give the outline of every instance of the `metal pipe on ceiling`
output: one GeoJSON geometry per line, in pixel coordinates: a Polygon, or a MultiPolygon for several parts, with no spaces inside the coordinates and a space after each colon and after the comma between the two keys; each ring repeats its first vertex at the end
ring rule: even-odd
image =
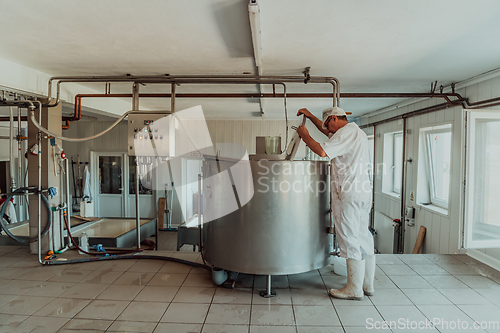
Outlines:
{"type": "MultiPolygon", "coordinates": [[[[181,75],[177,76],[163,75],[135,76],[128,75],[124,76],[69,76],[53,77],[48,80],[48,91],[49,101],[52,97],[52,82],[57,80],[57,87],[56,100],[54,104],[47,104],[48,107],[54,107],[60,103],[60,86],[63,82],[67,83],[71,82],[75,83],[80,82],[123,82],[152,83],[201,83],[199,84],[208,83],[228,84],[249,83],[259,84],[272,83],[268,81],[278,81],[275,83],[288,82],[292,82],[303,83],[303,77],[299,76],[262,76],[240,75],[181,75]]],[[[331,77],[310,77],[308,82],[315,83],[328,83],[334,81],[338,90],[340,85],[338,79],[331,77]]]]}

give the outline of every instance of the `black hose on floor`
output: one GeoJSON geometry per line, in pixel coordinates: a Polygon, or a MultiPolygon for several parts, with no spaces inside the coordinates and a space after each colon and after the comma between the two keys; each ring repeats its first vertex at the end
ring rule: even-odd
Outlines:
{"type": "Polygon", "coordinates": [[[122,255],[120,256],[107,256],[95,257],[62,261],[45,261],[43,265],[58,265],[80,263],[86,262],[103,261],[109,260],[130,259],[152,259],[170,261],[188,265],[199,268],[205,269],[210,272],[213,270],[210,266],[177,258],[169,257],[154,255],[122,255]]]}

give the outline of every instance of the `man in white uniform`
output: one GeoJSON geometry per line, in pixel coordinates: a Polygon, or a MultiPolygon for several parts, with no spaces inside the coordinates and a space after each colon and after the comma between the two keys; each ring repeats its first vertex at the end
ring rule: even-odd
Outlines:
{"type": "Polygon", "coordinates": [[[330,289],[329,293],[332,297],[346,299],[362,300],[364,294],[370,296],[374,294],[373,286],[375,267],[375,261],[373,237],[369,230],[369,217],[372,201],[372,187],[369,177],[369,163],[368,140],[366,134],[354,123],[349,123],[344,110],[338,107],[332,107],[323,111],[323,122],[314,116],[306,109],[300,109],[297,115],[303,115],[310,119],[321,132],[328,136],[329,140],[322,144],[319,143],[312,138],[305,126],[301,126],[296,130],[302,139],[311,150],[322,157],[329,157],[331,161],[331,207],[334,219],[334,223],[341,257],[346,258],[347,270],[347,285],[340,289],[330,289]]]}

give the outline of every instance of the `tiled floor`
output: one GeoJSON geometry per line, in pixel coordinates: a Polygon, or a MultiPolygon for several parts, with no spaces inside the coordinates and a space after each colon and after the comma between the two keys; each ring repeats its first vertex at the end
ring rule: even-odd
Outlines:
{"type": "MultiPolygon", "coordinates": [[[[183,333],[187,332],[270,333],[403,332],[403,325],[417,325],[436,318],[447,322],[448,327],[438,325],[436,329],[407,329],[411,331],[438,332],[500,332],[500,328],[481,330],[473,329],[474,321],[500,321],[500,273],[464,255],[377,255],[376,294],[361,301],[344,301],[330,298],[327,294],[328,288],[344,286],[345,278],[334,274],[331,265],[319,270],[296,275],[273,277],[274,288],[278,293],[277,297],[266,300],[257,294],[265,287],[265,276],[241,275],[234,290],[215,287],[206,271],[167,261],[133,259],[42,267],[26,248],[0,246],[0,332],[154,332],[183,333]],[[400,327],[389,329],[376,329],[384,320],[399,323],[400,327]],[[458,324],[468,329],[452,329],[458,324]]],[[[160,251],[152,254],[167,255],[202,262],[198,252],[182,252],[160,251]]]]}

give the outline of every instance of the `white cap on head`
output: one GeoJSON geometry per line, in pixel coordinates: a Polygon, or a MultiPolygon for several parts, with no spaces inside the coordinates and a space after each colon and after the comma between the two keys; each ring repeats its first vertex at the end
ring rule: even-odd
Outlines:
{"type": "Polygon", "coordinates": [[[328,118],[328,117],[333,116],[346,116],[347,114],[342,108],[336,107],[331,107],[324,110],[323,111],[322,116],[323,114],[323,128],[327,129],[324,124],[328,118]]]}

